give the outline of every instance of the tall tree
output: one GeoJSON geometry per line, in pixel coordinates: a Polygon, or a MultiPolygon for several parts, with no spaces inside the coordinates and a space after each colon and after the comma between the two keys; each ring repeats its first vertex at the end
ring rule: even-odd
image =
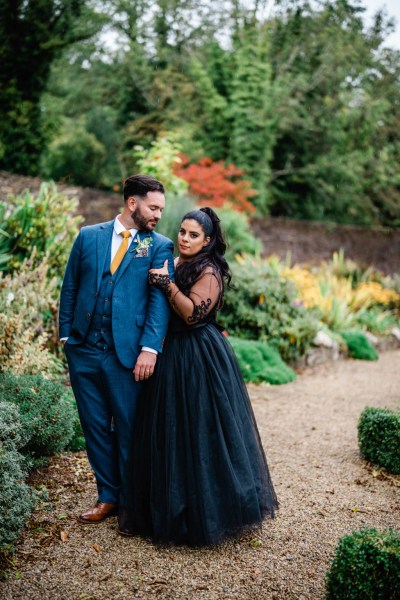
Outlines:
{"type": "Polygon", "coordinates": [[[86,38],[92,34],[94,29],[90,10],[82,0],[0,0],[0,112],[0,167],[11,171],[35,174],[38,168],[38,162],[46,137],[40,107],[40,97],[46,86],[52,62],[65,46],[77,40],[86,38]],[[86,14],[86,27],[76,29],[74,25],[77,18],[84,10],[86,14]]]}
{"type": "Polygon", "coordinates": [[[269,188],[270,163],[274,142],[273,96],[272,91],[271,69],[269,59],[267,30],[261,28],[257,22],[253,21],[245,25],[237,37],[237,49],[235,53],[235,70],[230,98],[230,105],[231,133],[229,158],[237,165],[242,168],[251,179],[259,194],[255,201],[261,210],[265,211],[269,202],[268,194],[269,188]]]}

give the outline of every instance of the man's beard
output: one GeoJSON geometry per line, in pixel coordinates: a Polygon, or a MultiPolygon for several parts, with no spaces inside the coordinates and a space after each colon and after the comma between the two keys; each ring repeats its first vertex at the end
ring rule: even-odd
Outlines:
{"type": "Polygon", "coordinates": [[[138,207],[131,213],[131,217],[136,227],[139,231],[152,231],[153,227],[148,226],[149,221],[153,221],[155,219],[146,219],[142,214],[139,207],[138,207]]]}

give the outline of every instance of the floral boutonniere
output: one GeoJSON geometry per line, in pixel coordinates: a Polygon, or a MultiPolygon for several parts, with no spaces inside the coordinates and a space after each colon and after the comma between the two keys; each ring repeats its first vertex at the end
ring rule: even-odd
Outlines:
{"type": "Polygon", "coordinates": [[[149,248],[150,248],[152,244],[152,240],[151,237],[145,237],[141,240],[138,234],[136,240],[136,247],[129,251],[132,252],[136,252],[135,258],[144,257],[148,257],[149,252],[149,248]]]}

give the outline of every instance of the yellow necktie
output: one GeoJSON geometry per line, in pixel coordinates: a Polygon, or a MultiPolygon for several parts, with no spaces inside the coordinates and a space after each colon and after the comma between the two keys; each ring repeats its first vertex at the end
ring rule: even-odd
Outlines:
{"type": "Polygon", "coordinates": [[[112,276],[118,268],[122,261],[125,255],[128,248],[128,239],[131,235],[131,231],[125,230],[119,233],[123,238],[123,239],[112,261],[110,268],[112,276]]]}

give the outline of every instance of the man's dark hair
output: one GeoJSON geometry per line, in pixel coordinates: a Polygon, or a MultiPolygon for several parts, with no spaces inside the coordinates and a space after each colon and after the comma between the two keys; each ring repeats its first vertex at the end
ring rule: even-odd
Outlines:
{"type": "Polygon", "coordinates": [[[128,177],[124,182],[124,186],[123,191],[125,201],[130,197],[135,195],[145,197],[148,192],[157,191],[163,193],[165,192],[164,187],[158,180],[153,177],[146,175],[140,174],[128,177]]]}

